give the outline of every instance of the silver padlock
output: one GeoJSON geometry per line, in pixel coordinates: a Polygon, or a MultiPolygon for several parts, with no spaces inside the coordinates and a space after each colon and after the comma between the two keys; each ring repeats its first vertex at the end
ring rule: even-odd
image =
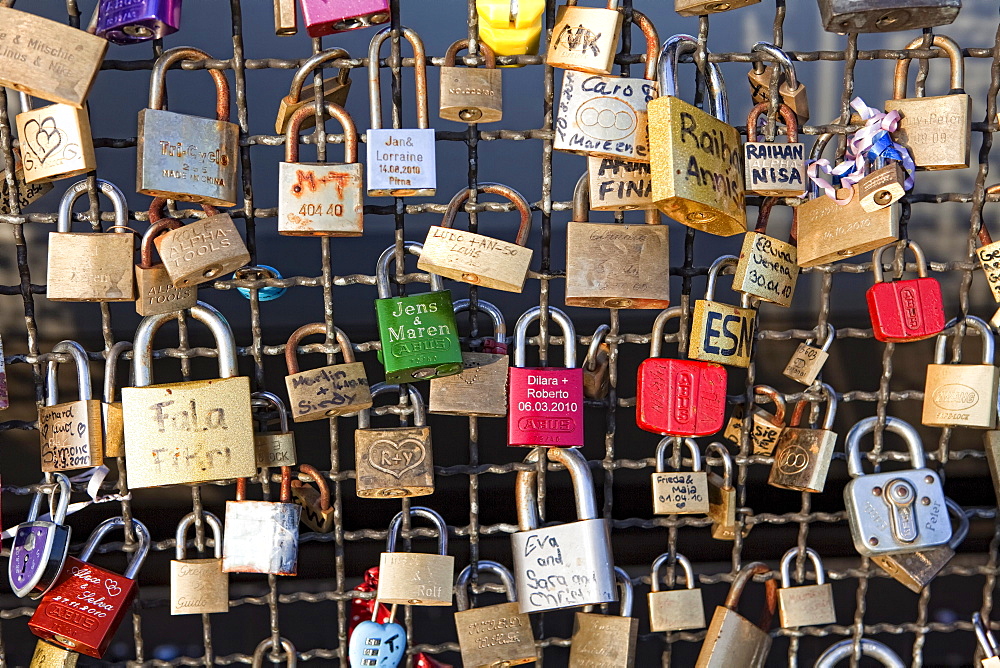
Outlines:
{"type": "Polygon", "coordinates": [[[981,659],[981,664],[982,668],[1000,668],[1000,648],[993,634],[979,612],[975,612],[972,616],[972,624],[982,653],[985,658],[981,659]]]}
{"type": "Polygon", "coordinates": [[[779,615],[782,628],[796,628],[804,626],[817,626],[837,623],[833,597],[832,586],[826,582],[826,574],[819,554],[811,548],[805,548],[804,553],[814,566],[816,583],[811,585],[792,586],[790,573],[792,560],[799,554],[799,548],[792,548],[785,553],[780,563],[781,585],[778,591],[779,615]]]}
{"type": "Polygon", "coordinates": [[[665,552],[653,562],[651,576],[652,589],[648,596],[648,605],[650,613],[650,631],[657,632],[704,628],[706,624],[705,619],[703,598],[701,589],[695,587],[695,580],[692,566],[689,560],[679,553],[675,553],[676,562],[682,567],[685,576],[686,588],[660,591],[660,569],[669,562],[670,554],[665,552]]]}
{"type": "Polygon", "coordinates": [[[223,540],[223,572],[262,573],[278,575],[297,575],[298,544],[301,507],[291,500],[291,467],[281,467],[281,489],[279,502],[246,500],[246,478],[237,478],[236,500],[226,502],[225,529],[223,540]]]}
{"type": "MultiPolygon", "coordinates": [[[[861,638],[860,643],[862,656],[870,657],[879,661],[887,668],[905,668],[905,665],[896,653],[883,644],[866,638],[861,638]]],[[[854,651],[854,639],[846,639],[831,646],[822,654],[815,664],[815,668],[835,668],[842,660],[850,658],[854,651]]]]}
{"type": "Polygon", "coordinates": [[[454,570],[454,557],[447,554],[448,540],[448,530],[443,518],[436,512],[428,508],[414,506],[409,509],[410,516],[418,516],[431,521],[438,533],[436,554],[416,552],[396,552],[396,543],[401,531],[403,522],[403,512],[398,513],[389,524],[386,549],[380,556],[379,581],[376,598],[379,603],[406,605],[435,606],[450,606],[452,602],[454,570]]]}

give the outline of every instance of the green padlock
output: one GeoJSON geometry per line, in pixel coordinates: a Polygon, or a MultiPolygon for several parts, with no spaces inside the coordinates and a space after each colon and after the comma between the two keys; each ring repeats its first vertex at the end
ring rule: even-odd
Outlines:
{"type": "MultiPolygon", "coordinates": [[[[390,246],[380,256],[376,271],[376,281],[379,299],[375,302],[381,345],[378,358],[385,368],[386,383],[399,384],[457,374],[462,371],[462,357],[450,290],[444,290],[440,276],[430,274],[431,292],[412,296],[391,297],[388,268],[395,257],[396,246],[390,246]]],[[[415,242],[405,242],[404,251],[419,256],[423,245],[415,242]]]]}

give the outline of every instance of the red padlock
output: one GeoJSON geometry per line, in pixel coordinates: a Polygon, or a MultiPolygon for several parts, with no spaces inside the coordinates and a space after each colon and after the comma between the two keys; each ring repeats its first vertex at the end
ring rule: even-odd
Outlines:
{"type": "Polygon", "coordinates": [[[922,249],[914,241],[905,241],[913,252],[917,263],[919,278],[914,279],[883,282],[882,256],[885,250],[896,248],[895,243],[885,245],[873,251],[872,260],[875,284],[865,293],[875,338],[883,342],[905,342],[921,340],[935,336],[943,330],[945,322],[941,290],[938,280],[927,276],[927,265],[922,249]]]}
{"type": "Polygon", "coordinates": [[[33,634],[55,645],[99,659],[103,656],[138,593],[138,587],[135,578],[148,553],[150,540],[147,528],[139,520],[132,519],[132,525],[138,540],[138,546],[123,576],[87,562],[107,531],[126,525],[123,517],[112,517],[98,525],[88,539],[78,558],[68,557],[61,573],[52,587],[42,598],[28,625],[33,634]]]}
{"type": "Polygon", "coordinates": [[[667,321],[682,314],[682,307],[672,307],[662,311],[654,321],[649,358],[639,365],[637,381],[636,422],[640,428],[657,434],[685,436],[706,436],[714,434],[722,428],[726,403],[727,373],[724,367],[715,363],[681,359],[664,359],[659,357],[667,321]]]}
{"type": "Polygon", "coordinates": [[[526,367],[527,326],[540,317],[541,308],[537,306],[525,312],[516,322],[514,364],[509,371],[509,400],[508,445],[522,447],[582,447],[584,443],[583,422],[583,368],[576,368],[576,335],[572,322],[561,310],[552,307],[548,309],[551,319],[561,327],[564,340],[564,367],[526,367]]]}

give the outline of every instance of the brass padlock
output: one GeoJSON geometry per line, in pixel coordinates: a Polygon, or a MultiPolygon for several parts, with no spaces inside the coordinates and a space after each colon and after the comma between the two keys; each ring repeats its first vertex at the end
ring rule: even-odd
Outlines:
{"type": "MultiPolygon", "coordinates": [[[[149,212],[150,226],[143,235],[140,244],[140,262],[135,268],[135,277],[138,296],[136,300],[136,310],[139,315],[145,316],[171,312],[190,308],[197,303],[197,288],[191,285],[180,287],[174,286],[162,261],[154,264],[153,255],[155,241],[161,234],[181,227],[181,223],[171,218],[163,218],[163,209],[166,204],[166,198],[158,197],[151,202],[149,212]]],[[[210,215],[217,213],[215,208],[205,205],[206,212],[210,215]]]]}
{"type": "Polygon", "coordinates": [[[440,92],[439,115],[443,119],[466,123],[488,123],[500,121],[502,117],[502,72],[496,68],[495,55],[492,49],[484,43],[480,42],[478,47],[484,61],[484,67],[456,67],[456,57],[458,52],[469,47],[469,39],[464,39],[451,44],[446,53],[444,63],[440,71],[440,92]]]}
{"type": "Polygon", "coordinates": [[[210,205],[203,204],[202,208],[208,216],[155,236],[153,241],[161,258],[170,281],[178,288],[195,286],[220,277],[244,266],[250,261],[250,254],[239,232],[228,213],[219,213],[210,205]]]}
{"type": "Polygon", "coordinates": [[[285,357],[287,372],[285,382],[292,419],[298,423],[351,414],[372,406],[372,400],[364,364],[355,360],[353,348],[350,341],[341,329],[334,327],[334,334],[345,362],[300,372],[297,354],[298,345],[305,336],[326,334],[326,325],[322,323],[312,323],[300,327],[292,333],[285,346],[285,357]]]}
{"type": "Polygon", "coordinates": [[[548,66],[602,75],[610,74],[622,28],[624,15],[619,7],[619,0],[607,0],[605,8],[577,7],[577,0],[566,0],[566,4],[558,7],[554,25],[551,31],[545,61],[548,66]]]}
{"type": "Polygon", "coordinates": [[[64,340],[53,346],[52,353],[67,353],[76,367],[78,397],[76,401],[59,403],[57,379],[57,361],[51,360],[47,363],[46,383],[47,389],[46,406],[38,408],[38,429],[41,442],[41,469],[46,473],[99,466],[103,463],[103,446],[101,402],[92,398],[91,378],[87,353],[80,344],[74,341],[64,340]]]}
{"type": "Polygon", "coordinates": [[[740,133],[728,123],[728,108],[722,76],[717,64],[710,63],[707,78],[708,89],[712,97],[712,115],[677,98],[677,60],[679,52],[696,50],[696,40],[688,35],[675,35],[665,41],[658,67],[660,96],[649,103],[650,151],[653,203],[659,210],[680,223],[708,233],[729,236],[746,231],[746,219],[740,133]]]}
{"type": "Polygon", "coordinates": [[[114,344],[106,353],[104,378],[102,410],[102,418],[104,445],[104,457],[121,457],[125,456],[124,443],[124,427],[122,403],[116,400],[117,374],[117,368],[119,360],[123,353],[132,350],[132,343],[128,341],[121,341],[114,344]]]}
{"type": "Polygon", "coordinates": [[[530,205],[520,193],[506,185],[495,183],[479,183],[477,192],[500,195],[512,203],[520,215],[520,223],[514,244],[473,232],[464,232],[453,229],[454,219],[470,197],[470,189],[462,189],[451,198],[440,226],[430,226],[416,267],[430,273],[477,286],[518,293],[522,292],[529,269],[533,251],[526,247],[532,222],[530,205]]]}
{"type": "Polygon", "coordinates": [[[414,426],[402,426],[391,428],[370,428],[370,409],[363,409],[358,416],[358,427],[355,432],[356,494],[363,498],[385,498],[422,496],[432,494],[434,490],[434,469],[430,427],[426,426],[423,399],[414,386],[388,385],[384,383],[377,383],[370,388],[372,398],[385,393],[402,393],[402,387],[408,387],[409,400],[412,405],[414,426]]]}
{"type": "Polygon", "coordinates": [[[253,435],[256,467],[264,469],[274,467],[295,466],[297,462],[295,435],[289,426],[288,412],[284,404],[278,396],[270,392],[263,391],[251,393],[251,408],[258,407],[273,408],[277,413],[279,424],[279,432],[267,431],[266,425],[269,419],[259,413],[254,416],[255,420],[261,423],[261,430],[256,430],[253,435]]]}
{"type": "Polygon", "coordinates": [[[799,426],[806,408],[812,401],[804,400],[796,404],[790,424],[782,431],[776,446],[768,480],[769,484],[775,487],[797,491],[819,493],[823,491],[829,468],[837,442],[837,435],[832,429],[837,407],[836,393],[830,385],[823,383],[818,386],[826,400],[827,408],[821,429],[810,429],[799,426]]]}
{"type": "Polygon", "coordinates": [[[778,590],[778,601],[780,624],[782,628],[797,628],[805,626],[819,626],[837,623],[833,598],[832,585],[826,582],[825,570],[819,555],[815,550],[805,547],[804,554],[814,565],[816,584],[792,587],[790,571],[792,561],[800,552],[799,548],[792,548],[785,553],[780,563],[781,586],[778,590]]]}
{"type": "Polygon", "coordinates": [[[654,632],[674,631],[705,628],[704,604],[701,589],[695,586],[695,578],[690,561],[684,556],[674,552],[674,557],[683,570],[687,588],[660,591],[660,569],[670,561],[670,553],[664,553],[657,557],[652,564],[651,579],[651,591],[648,595],[648,604],[650,615],[650,630],[654,632]]]}
{"type": "Polygon", "coordinates": [[[314,531],[321,533],[328,533],[334,529],[334,510],[331,504],[329,487],[323,474],[314,467],[304,463],[298,467],[301,473],[315,482],[316,487],[311,486],[297,478],[291,480],[293,501],[302,507],[301,522],[314,531]]]}
{"type": "Polygon", "coordinates": [[[417,506],[409,507],[409,517],[421,517],[430,521],[437,531],[437,554],[414,552],[396,552],[396,544],[402,530],[404,512],[398,513],[389,524],[386,549],[380,556],[379,581],[376,597],[378,603],[429,606],[452,606],[454,567],[454,557],[447,554],[448,530],[442,517],[432,509],[417,506]]]}
{"type": "Polygon", "coordinates": [[[53,301],[116,302],[135,300],[135,289],[133,268],[134,234],[127,226],[128,210],[125,197],[117,187],[108,181],[96,179],[97,186],[113,203],[115,215],[114,233],[72,233],[72,208],[75,201],[89,190],[88,181],[80,181],[67,189],[59,204],[57,232],[50,232],[48,236],[48,282],[46,296],[53,301]]]}
{"type": "Polygon", "coordinates": [[[989,622],[984,622],[980,613],[978,611],[973,613],[972,617],[973,629],[977,637],[979,648],[985,657],[981,661],[982,668],[1000,668],[1000,648],[989,626],[989,622]]]}
{"type": "MultiPolygon", "coordinates": [[[[910,58],[896,61],[893,89],[893,99],[885,101],[885,112],[898,111],[901,116],[897,130],[892,133],[895,140],[908,149],[917,169],[932,170],[961,169],[969,166],[971,135],[971,97],[964,92],[965,66],[961,49],[952,39],[942,35],[934,35],[932,46],[940,49],[951,62],[950,90],[948,95],[929,97],[906,98],[906,92],[910,58]]],[[[920,48],[924,41],[924,36],[919,36],[907,45],[906,50],[920,48]]]]}
{"type": "Polygon", "coordinates": [[[223,535],[221,521],[211,512],[202,512],[202,519],[212,531],[214,556],[210,558],[187,559],[187,529],[196,522],[196,513],[192,512],[183,517],[177,527],[175,539],[176,545],[175,559],[170,562],[170,589],[171,615],[224,613],[229,611],[229,583],[228,574],[222,571],[222,555],[223,535]]]}
{"type": "Polygon", "coordinates": [[[231,328],[225,318],[211,306],[200,302],[187,312],[190,317],[207,325],[213,333],[218,348],[219,378],[153,385],[152,372],[152,339],[160,326],[180,315],[175,313],[148,316],[141,321],[134,338],[133,369],[135,386],[122,390],[126,456],[129,463],[128,486],[133,489],[178,484],[194,484],[226,479],[251,477],[257,473],[254,450],[249,378],[238,375],[236,347],[231,328]]]}
{"type": "Polygon", "coordinates": [[[280,495],[278,501],[253,501],[246,499],[247,478],[237,478],[236,501],[226,501],[225,529],[222,570],[227,573],[234,572],[292,576],[297,575],[299,534],[301,507],[291,501],[291,471],[289,467],[281,467],[280,495]]]}
{"type": "MultiPolygon", "coordinates": [[[[430,380],[429,408],[428,412],[433,414],[464,415],[483,417],[503,417],[507,415],[509,357],[507,353],[505,320],[499,309],[491,303],[479,300],[477,304],[477,310],[487,314],[494,324],[493,338],[485,338],[480,352],[462,352],[462,370],[459,374],[436,378],[430,380]]],[[[454,303],[454,312],[471,311],[471,301],[462,299],[454,303]]]]}
{"type": "Polygon", "coordinates": [[[749,113],[747,122],[748,134],[748,142],[744,146],[744,163],[745,191],[761,195],[776,197],[798,197],[806,193],[806,168],[804,144],[798,141],[798,125],[794,114],[790,108],[783,104],[779,105],[778,111],[785,123],[788,142],[783,144],[770,141],[758,142],[758,123],[761,115],[768,111],[769,103],[763,102],[753,107],[749,113]]]}
{"type": "Polygon", "coordinates": [[[899,201],[906,194],[906,173],[900,162],[879,156],[875,163],[875,169],[861,179],[857,184],[862,209],[867,212],[873,212],[899,201]]]}
{"type": "Polygon", "coordinates": [[[458,576],[455,586],[456,612],[454,616],[463,665],[469,668],[491,668],[520,665],[536,661],[538,657],[530,617],[520,612],[516,600],[516,590],[513,577],[509,570],[497,562],[481,560],[476,563],[478,574],[491,573],[499,577],[508,602],[477,608],[471,608],[468,590],[473,572],[473,565],[466,566],[458,576]]]}
{"type": "MultiPolygon", "coordinates": [[[[305,61],[301,67],[294,74],[288,94],[280,101],[275,123],[275,133],[284,135],[291,116],[300,108],[307,105],[315,106],[315,87],[311,85],[303,90],[310,75],[321,66],[339,59],[346,60],[350,59],[349,53],[342,48],[334,47],[315,54],[305,61]]],[[[337,76],[324,79],[322,83],[322,93],[323,103],[332,103],[344,108],[351,85],[350,66],[340,67],[337,76]]],[[[304,117],[301,122],[301,129],[307,129],[315,126],[316,115],[304,117]]]]}
{"type": "Polygon", "coordinates": [[[976,251],[980,263],[988,286],[995,300],[1000,302],[1000,242],[994,242],[986,226],[985,221],[981,220],[978,236],[980,246],[976,251]]]}
{"type": "MultiPolygon", "coordinates": [[[[22,167],[17,160],[13,175],[14,179],[14,198],[18,212],[22,212],[35,201],[53,189],[52,183],[48,182],[29,184],[25,181],[22,167]]],[[[0,172],[0,214],[11,214],[13,211],[11,207],[11,192],[7,180],[7,170],[3,168],[0,172]]]]}
{"type": "Polygon", "coordinates": [[[583,173],[574,188],[572,221],[567,224],[566,237],[567,271],[565,293],[565,305],[598,308],[662,309],[670,305],[669,277],[669,227],[660,223],[660,213],[653,209],[644,210],[645,224],[596,223],[588,222],[589,198],[588,173],[583,173]]]}
{"type": "MultiPolygon", "coordinates": [[[[708,477],[708,491],[709,505],[708,516],[712,521],[711,533],[713,538],[720,540],[734,540],[738,529],[736,513],[737,509],[736,489],[732,477],[733,469],[731,456],[721,443],[713,443],[706,447],[705,454],[707,459],[714,451],[721,457],[724,473],[721,477],[709,469],[709,465],[706,460],[705,467],[708,477]]],[[[749,532],[749,525],[743,528],[742,532],[744,536],[749,532]]]]}
{"type": "MultiPolygon", "coordinates": [[[[759,384],[754,387],[754,397],[761,396],[775,405],[776,410],[774,414],[755,406],[751,406],[751,421],[748,431],[748,437],[753,449],[753,455],[770,456],[785,426],[786,404],[782,395],[770,386],[759,384]]],[[[723,437],[739,447],[741,446],[744,421],[747,406],[740,404],[735,408],[723,433],[723,437]]]]}
{"type": "Polygon", "coordinates": [[[79,653],[49,643],[43,640],[39,639],[36,644],[35,650],[30,663],[29,668],[74,668],[77,664],[79,653]]]}
{"type": "Polygon", "coordinates": [[[751,297],[743,292],[739,307],[714,301],[715,290],[718,276],[728,268],[735,269],[739,258],[729,255],[716,258],[709,270],[705,298],[696,300],[692,316],[688,355],[691,359],[712,362],[745,368],[749,366],[756,330],[756,309],[751,306],[751,297]]]}
{"type": "Polygon", "coordinates": [[[939,427],[962,427],[980,429],[993,429],[997,422],[997,390],[1000,379],[1000,370],[994,364],[995,345],[993,332],[985,321],[974,316],[965,316],[962,324],[977,331],[982,341],[982,364],[965,364],[945,363],[946,346],[949,338],[948,330],[959,332],[959,318],[948,322],[944,331],[936,337],[934,363],[927,366],[921,422],[925,425],[939,427]]]}
{"type": "Polygon", "coordinates": [[[766,234],[770,214],[777,198],[767,197],[760,205],[755,230],[745,234],[737,264],[734,271],[733,289],[757,299],[786,307],[790,306],[793,297],[799,271],[797,263],[797,251],[795,243],[797,208],[792,208],[793,221],[788,243],[766,234]]]}
{"type": "Polygon", "coordinates": [[[770,573],[770,568],[762,562],[752,562],[743,566],[734,579],[724,604],[716,608],[697,659],[695,668],[763,668],[772,643],[768,631],[777,603],[777,587],[774,579],[765,580],[765,598],[764,607],[759,623],[755,625],[736,611],[739,600],[747,584],[756,576],[770,573]]]}
{"type": "Polygon", "coordinates": [[[832,645],[820,656],[814,668],[835,668],[844,660],[853,656],[856,642],[860,647],[862,656],[874,658],[886,668],[905,668],[905,664],[900,659],[897,654],[884,644],[863,637],[859,641],[849,638],[832,645]]]}
{"type": "Polygon", "coordinates": [[[656,450],[656,471],[652,475],[653,507],[654,514],[707,514],[710,510],[708,483],[708,473],[703,470],[701,454],[697,442],[692,438],[683,438],[675,436],[667,436],[660,440],[656,450]],[[667,450],[672,445],[685,446],[691,457],[691,471],[667,471],[667,450]]]}
{"type": "Polygon", "coordinates": [[[583,390],[585,398],[597,401],[606,399],[610,391],[611,347],[604,341],[611,331],[610,325],[602,324],[597,327],[591,339],[586,356],[582,365],[583,373],[583,390]]]}
{"type": "MultiPolygon", "coordinates": [[[[293,35],[297,33],[298,28],[297,15],[297,3],[293,0],[273,0],[273,9],[275,34],[281,36],[293,35]]],[[[279,128],[277,131],[279,134],[284,131],[279,128]]]]}
{"type": "Polygon", "coordinates": [[[828,352],[836,336],[836,331],[828,322],[826,330],[826,336],[822,342],[820,348],[815,347],[814,339],[809,339],[799,344],[784,370],[783,375],[807,386],[811,386],[821,371],[829,356],[828,352]]]}
{"type": "Polygon", "coordinates": [[[697,16],[743,8],[760,2],[760,0],[674,0],[674,7],[676,12],[682,16],[697,16]]]}
{"type": "Polygon", "coordinates": [[[212,58],[206,52],[190,47],[177,47],[164,52],[156,60],[150,79],[149,108],[140,111],[138,117],[137,170],[137,192],[143,194],[221,206],[235,206],[237,199],[237,176],[239,137],[239,126],[229,122],[229,86],[223,70],[207,69],[215,84],[217,95],[215,120],[165,110],[165,75],[170,66],[183,60],[202,61],[212,58]]]}
{"type": "MultiPolygon", "coordinates": [[[[985,456],[991,476],[995,493],[999,506],[1000,504],[1000,430],[989,430],[983,432],[983,447],[985,456]]],[[[998,398],[998,411],[1000,411],[1000,398],[998,398]]]]}
{"type": "Polygon", "coordinates": [[[651,197],[651,171],[649,162],[630,161],[613,158],[589,156],[588,161],[588,169],[591,209],[620,211],[654,209],[651,197]]]}
{"type": "Polygon", "coordinates": [[[573,668],[586,668],[592,666],[605,666],[609,668],[634,668],[636,647],[639,619],[632,617],[633,599],[633,586],[629,575],[619,567],[615,567],[614,572],[619,591],[620,615],[616,616],[591,613],[592,606],[586,606],[583,612],[576,612],[570,649],[569,666],[573,668]]]}
{"type": "Polygon", "coordinates": [[[762,61],[754,61],[752,69],[748,74],[752,100],[754,104],[769,102],[770,85],[776,75],[779,80],[778,89],[782,104],[788,106],[795,115],[799,126],[805,125],[809,119],[810,114],[806,87],[797,77],[793,62],[786,52],[775,45],[767,42],[759,41],[752,46],[751,53],[760,52],[764,53],[775,63],[765,67],[762,61]]]}
{"type": "Polygon", "coordinates": [[[22,109],[15,119],[22,166],[25,180],[29,183],[50,181],[76,176],[96,169],[96,164],[88,110],[65,104],[52,104],[39,109],[32,109],[29,96],[23,93],[20,97],[22,109]]]}
{"type": "Polygon", "coordinates": [[[944,25],[954,22],[962,6],[962,0],[878,0],[863,2],[856,0],[819,0],[819,7],[822,24],[826,31],[843,34],[850,33],[877,33],[918,29],[944,25]]]}

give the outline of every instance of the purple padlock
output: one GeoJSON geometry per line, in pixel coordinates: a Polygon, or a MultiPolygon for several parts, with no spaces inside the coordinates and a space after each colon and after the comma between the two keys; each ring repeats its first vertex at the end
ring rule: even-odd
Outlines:
{"type": "Polygon", "coordinates": [[[307,32],[313,38],[386,23],[390,20],[389,0],[300,0],[302,12],[307,32]]]}
{"type": "Polygon", "coordinates": [[[127,45],[164,37],[177,31],[180,25],[181,0],[100,0],[97,23],[96,34],[115,44],[127,45]]]}
{"type": "Polygon", "coordinates": [[[44,494],[39,491],[34,497],[27,521],[18,525],[10,555],[8,573],[12,590],[19,598],[27,595],[33,599],[38,599],[51,588],[62,570],[67,555],[70,542],[70,527],[64,524],[70,495],[70,485],[66,476],[60,473],[53,473],[54,479],[58,486],[59,497],[52,521],[37,520],[44,494]]]}

